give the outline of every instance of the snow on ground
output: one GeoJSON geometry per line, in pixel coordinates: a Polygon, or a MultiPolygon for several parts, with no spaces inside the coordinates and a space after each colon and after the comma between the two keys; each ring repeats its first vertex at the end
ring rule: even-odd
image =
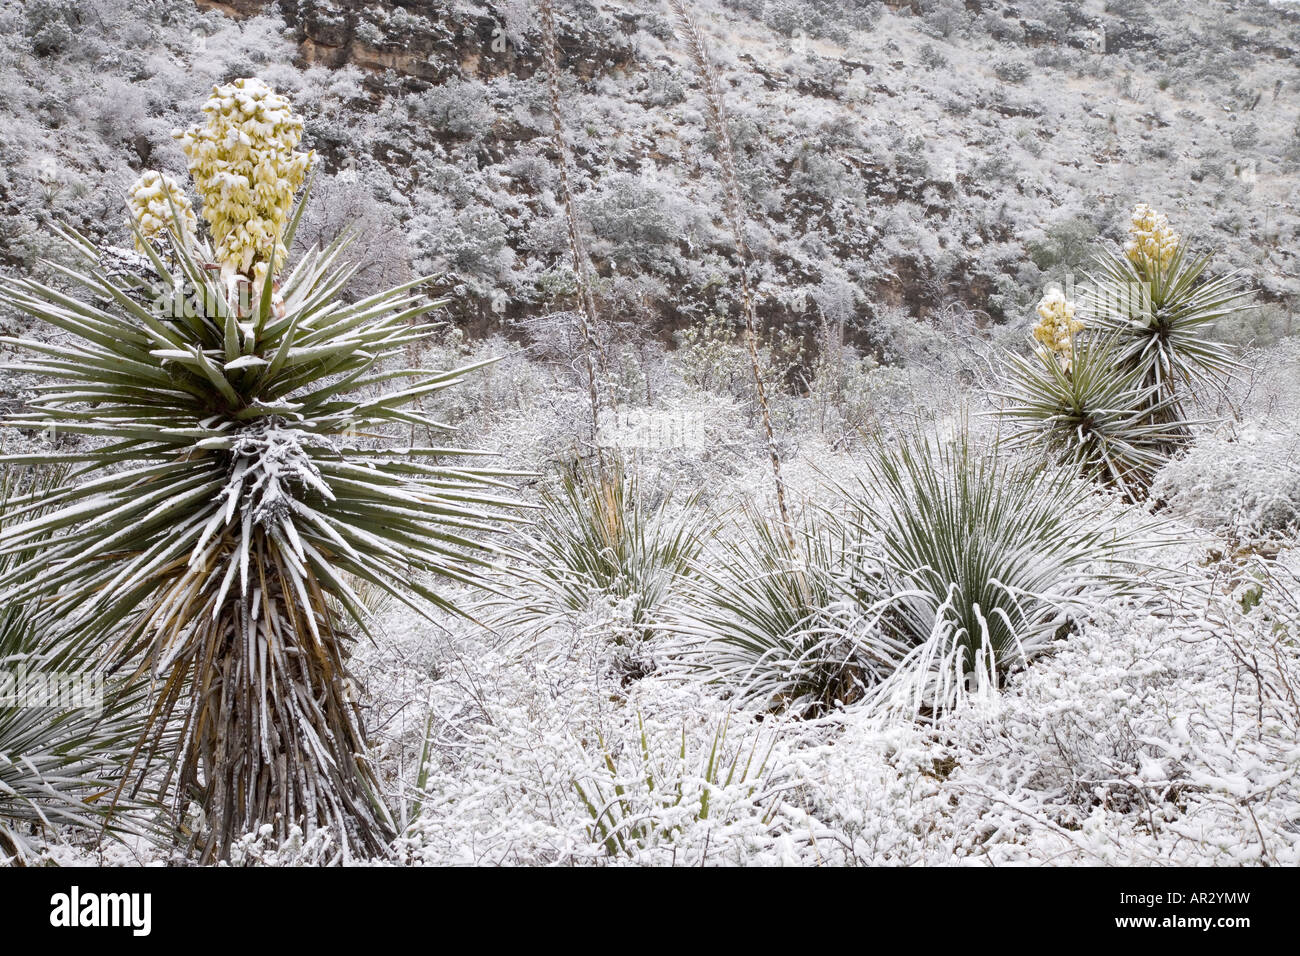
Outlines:
{"type": "MultiPolygon", "coordinates": [[[[658,673],[625,682],[615,668],[614,615],[597,610],[576,623],[529,635],[440,618],[436,625],[390,607],[380,641],[358,652],[383,766],[409,822],[400,855],[411,863],[568,864],[591,862],[677,864],[1300,864],[1300,663],[1295,630],[1300,561],[1294,538],[1253,539],[1257,552],[1231,558],[1208,517],[1251,509],[1251,498],[1206,465],[1191,503],[1172,507],[1171,544],[1153,546],[1149,559],[1176,572],[1154,601],[1113,600],[1098,606],[1083,626],[1013,679],[998,700],[959,713],[937,726],[882,726],[852,708],[808,722],[734,711],[723,689],[658,673]],[[707,773],[708,756],[725,721],[721,752],[750,773],[731,780],[707,773]],[[627,825],[612,844],[596,829],[588,803],[627,825]],[[429,760],[422,788],[418,760],[427,739],[429,760]]],[[[816,434],[806,432],[786,470],[798,495],[816,496],[827,482],[851,474],[862,444],[835,452],[816,434]]],[[[705,495],[721,511],[766,489],[762,467],[704,468],[712,476],[705,495]]],[[[1295,432],[1246,422],[1239,426],[1263,459],[1291,461],[1295,432]]],[[[668,484],[691,472],[680,449],[645,455],[642,472],[668,484]]],[[[1207,429],[1194,453],[1169,467],[1181,488],[1198,457],[1220,462],[1218,432],[1207,429]]],[[[676,401],[731,408],[727,400],[680,388],[676,401]]],[[[507,417],[488,445],[525,441],[507,417]]],[[[1291,400],[1284,374],[1281,394],[1250,398],[1260,410],[1291,400]]],[[[931,414],[951,397],[941,389],[927,397],[931,414]]],[[[1285,366],[1285,347],[1269,360],[1285,366]]]]}

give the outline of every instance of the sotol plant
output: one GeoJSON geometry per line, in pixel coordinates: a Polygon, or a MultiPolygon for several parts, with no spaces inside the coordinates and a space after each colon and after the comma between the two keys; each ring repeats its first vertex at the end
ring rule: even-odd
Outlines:
{"type": "Polygon", "coordinates": [[[879,614],[873,576],[855,557],[853,529],[806,519],[793,548],[778,525],[761,515],[751,513],[736,538],[719,542],[686,583],[683,600],[675,606],[666,630],[677,637],[673,655],[689,674],[732,687],[743,704],[765,710],[781,710],[807,716],[859,700],[888,673],[899,652],[882,639],[874,621],[879,614]]]}
{"type": "Polygon", "coordinates": [[[680,517],[670,515],[671,501],[665,498],[654,507],[648,505],[638,483],[616,456],[609,456],[595,465],[576,464],[564,470],[557,490],[542,494],[542,511],[528,535],[527,552],[521,572],[529,584],[511,614],[516,621],[547,625],[562,619],[577,620],[598,600],[615,601],[634,641],[647,638],[660,617],[665,602],[691,572],[691,564],[700,551],[708,530],[687,503],[680,517]]]}
{"type": "Polygon", "coordinates": [[[859,561],[876,571],[875,594],[888,608],[876,619],[888,648],[902,648],[888,676],[869,693],[868,706],[883,714],[938,716],[962,705],[969,696],[997,690],[1006,674],[1042,650],[1071,618],[1086,615],[1089,605],[1123,589],[1130,564],[1125,555],[1139,541],[1073,471],[1010,456],[996,446],[984,452],[972,448],[965,429],[953,440],[936,442],[917,436],[877,443],[855,488],[843,489],[849,505],[846,520],[861,548],[859,561]]]}
{"type": "Polygon", "coordinates": [[[90,440],[75,453],[23,458],[77,463],[68,481],[46,498],[46,512],[0,530],[0,550],[11,551],[52,535],[24,561],[0,576],[0,605],[40,598],[42,623],[100,651],[105,666],[146,672],[156,683],[139,757],[143,762],[171,726],[180,731],[179,751],[157,784],[182,807],[193,798],[205,812],[196,847],[203,861],[223,858],[240,835],[271,823],[281,839],[295,826],[336,828],[355,851],[379,852],[392,832],[391,818],[380,800],[348,668],[349,647],[368,620],[353,582],[363,581],[412,605],[454,609],[433,579],[473,584],[485,556],[478,541],[501,519],[500,475],[456,465],[460,450],[387,446],[385,428],[442,426],[410,407],[414,401],[455,384],[464,370],[437,373],[399,365],[405,346],[432,333],[419,319],[440,304],[415,293],[419,280],[352,303],[341,298],[355,267],[335,265],[346,240],[307,252],[283,278],[279,276],[302,206],[290,220],[292,193],[307,163],[294,147],[302,125],[281,98],[253,79],[217,89],[205,109],[210,120],[183,137],[211,233],[212,243],[195,236],[180,189],[164,180],[141,185],[131,195],[137,254],[101,250],[73,231],[61,231],[80,265],[56,268],[73,291],[64,292],[25,278],[0,282],[0,300],[66,333],[65,341],[13,340],[33,356],[20,367],[49,381],[12,425],[84,435],[90,440]]]}

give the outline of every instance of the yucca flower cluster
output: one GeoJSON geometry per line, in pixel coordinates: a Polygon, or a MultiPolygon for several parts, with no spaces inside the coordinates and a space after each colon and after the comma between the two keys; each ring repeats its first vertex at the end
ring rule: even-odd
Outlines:
{"type": "Polygon", "coordinates": [[[178,182],[168,175],[155,171],[145,171],[128,190],[127,202],[129,219],[128,230],[133,222],[140,235],[135,240],[137,249],[143,253],[141,240],[150,240],[160,237],[166,230],[176,234],[176,219],[180,222],[181,235],[176,237],[183,242],[190,242],[197,235],[197,221],[192,205],[178,182]]]}
{"type": "Polygon", "coordinates": [[[282,235],[293,206],[293,201],[314,159],[314,153],[296,151],[304,130],[303,120],[292,112],[290,102],[258,78],[243,78],[216,88],[203,108],[208,120],[185,131],[176,130],[173,134],[188,158],[190,170],[202,198],[202,215],[210,226],[217,259],[228,279],[238,274],[260,282],[269,264],[277,272],[288,258],[282,235]]]}
{"type": "Polygon", "coordinates": [[[1180,235],[1170,228],[1167,218],[1143,202],[1135,206],[1131,216],[1129,239],[1124,246],[1125,253],[1132,262],[1140,267],[1146,264],[1154,265],[1161,270],[1165,269],[1173,259],[1180,241],[1180,235]]]}
{"type": "Polygon", "coordinates": [[[1052,289],[1040,300],[1037,309],[1040,320],[1033,330],[1033,335],[1036,340],[1057,355],[1069,358],[1073,351],[1073,336],[1084,328],[1083,321],[1075,318],[1075,303],[1067,298],[1059,289],[1052,289]]]}

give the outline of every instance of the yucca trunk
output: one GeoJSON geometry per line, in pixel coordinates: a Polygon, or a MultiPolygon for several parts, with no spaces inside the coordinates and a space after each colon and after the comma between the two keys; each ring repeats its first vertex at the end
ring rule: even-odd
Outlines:
{"type": "Polygon", "coordinates": [[[374,447],[400,428],[447,428],[411,406],[458,382],[465,368],[443,373],[397,364],[408,346],[436,333],[433,325],[415,321],[443,304],[414,292],[429,276],[353,302],[338,298],[358,267],[337,264],[349,238],[303,252],[292,269],[281,272],[304,206],[285,218],[309,157],[292,152],[303,124],[265,84],[247,79],[217,90],[207,105],[209,123],[184,135],[213,236],[210,243],[185,226],[186,202],[178,184],[150,178],[134,189],[130,226],[139,254],[127,269],[113,264],[122,257],[69,230],[60,230],[81,265],[60,272],[83,292],[80,299],[27,279],[0,282],[0,300],[66,333],[57,346],[33,339],[12,340],[29,353],[21,369],[52,381],[12,424],[35,430],[58,428],[99,440],[71,455],[2,456],[38,465],[69,458],[85,465],[47,497],[43,514],[24,513],[0,531],[0,554],[42,541],[17,567],[0,571],[0,602],[38,599],[48,628],[111,670],[149,675],[156,693],[132,761],[138,786],[204,809],[191,840],[205,862],[229,857],[236,839],[267,826],[280,837],[325,826],[340,834],[343,851],[381,852],[394,830],[379,800],[346,662],[353,633],[366,633],[370,616],[352,585],[362,581],[419,611],[459,612],[439,584],[474,585],[489,560],[479,536],[498,531],[512,502],[489,489],[505,489],[510,474],[442,462],[471,452],[441,447],[374,447]],[[233,172],[254,162],[257,175],[240,184],[242,204],[222,200],[233,172]],[[277,239],[252,263],[248,242],[264,233],[277,239]],[[163,774],[154,759],[175,753],[175,764],[163,774]],[[267,194],[266,172],[279,176],[267,194]]]}
{"type": "Polygon", "coordinates": [[[347,665],[352,637],[309,575],[306,601],[293,593],[282,569],[293,557],[260,532],[253,536],[248,594],[205,603],[182,584],[166,598],[179,604],[178,613],[193,613],[190,635],[153,710],[160,724],[180,700],[175,713],[184,720],[185,748],[178,763],[177,800],[196,802],[203,810],[201,825],[195,827],[191,840],[201,863],[228,859],[235,840],[269,823],[277,840],[284,840],[295,825],[307,833],[323,826],[341,835],[344,853],[379,854],[395,834],[390,816],[374,795],[378,785],[368,759],[364,730],[347,665]]]}

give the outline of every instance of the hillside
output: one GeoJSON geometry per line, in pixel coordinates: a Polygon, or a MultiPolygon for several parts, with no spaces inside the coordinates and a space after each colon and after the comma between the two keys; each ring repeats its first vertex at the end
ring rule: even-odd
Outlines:
{"type": "MultiPolygon", "coordinates": [[[[1225,250],[1217,267],[1249,270],[1263,304],[1249,331],[1269,337],[1285,329],[1298,294],[1296,170],[1300,169],[1300,10],[1266,3],[1097,2],[756,2],[698,6],[725,84],[759,272],[759,317],[787,331],[844,321],[852,342],[886,351],[894,324],[959,307],[985,323],[1020,325],[1044,285],[1081,272],[1091,238],[1117,239],[1125,211],[1141,200],[1160,205],[1206,243],[1225,250]]],[[[379,259],[368,273],[446,272],[455,318],[473,334],[571,304],[572,287],[538,68],[538,29],[527,4],[262,3],[152,2],[95,4],[98,21],[71,2],[4,5],[8,138],[0,201],[8,262],[30,262],[24,226],[52,212],[113,236],[115,195],[143,167],[184,171],[169,134],[217,84],[256,69],[303,105],[309,146],[322,158],[322,231],[359,221],[379,259]]],[[[565,113],[576,161],[575,193],[599,276],[602,311],[617,322],[671,332],[710,315],[736,315],[716,161],[685,51],[674,39],[665,7],[583,2],[559,10],[565,113]]]]}

